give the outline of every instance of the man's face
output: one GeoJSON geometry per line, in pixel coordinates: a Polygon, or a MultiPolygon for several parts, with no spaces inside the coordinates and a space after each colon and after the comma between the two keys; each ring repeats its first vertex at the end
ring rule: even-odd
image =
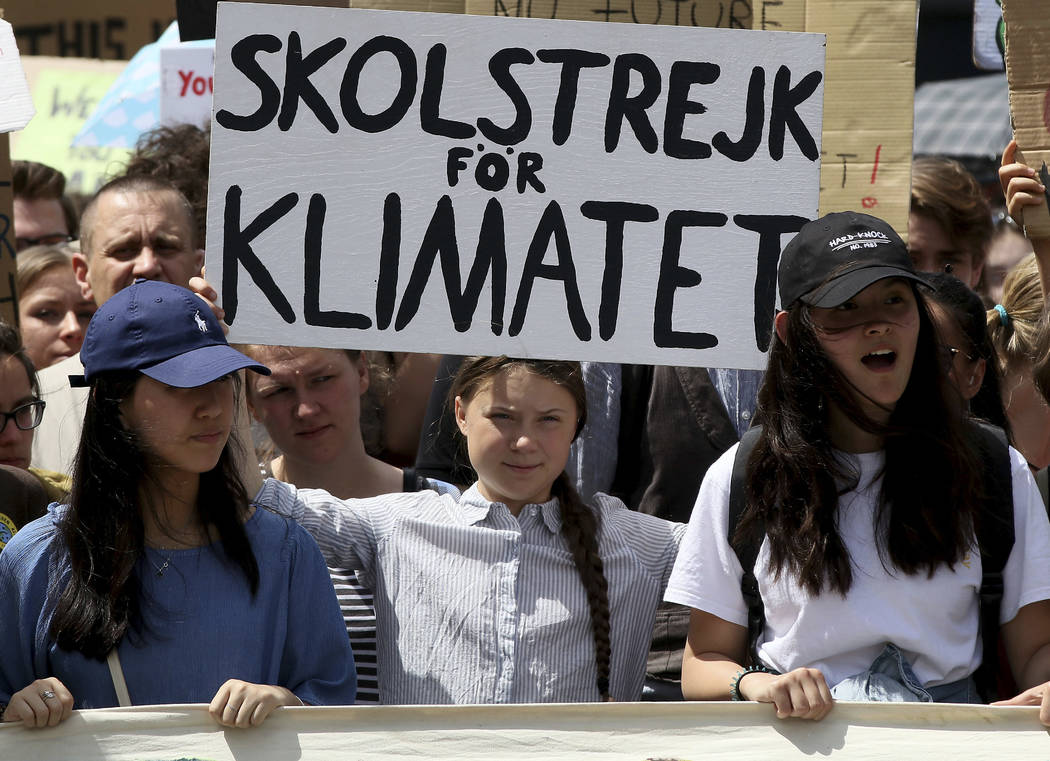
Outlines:
{"type": "Polygon", "coordinates": [[[13,203],[14,223],[17,250],[20,251],[33,245],[62,243],[68,241],[69,231],[61,204],[57,199],[33,199],[15,198],[13,203]]]}
{"type": "Polygon", "coordinates": [[[186,287],[190,278],[199,274],[203,261],[203,251],[193,248],[192,223],[177,194],[163,190],[144,192],[109,192],[98,199],[91,231],[85,230],[87,250],[74,256],[74,271],[85,297],[100,305],[117,292],[133,283],[138,278],[156,280],[186,287]]]}
{"type": "Polygon", "coordinates": [[[981,277],[983,262],[975,262],[975,256],[971,251],[963,249],[952,241],[949,235],[937,221],[925,215],[912,212],[909,217],[908,230],[908,249],[914,268],[920,272],[941,272],[953,275],[971,288],[975,288],[981,277]]]}

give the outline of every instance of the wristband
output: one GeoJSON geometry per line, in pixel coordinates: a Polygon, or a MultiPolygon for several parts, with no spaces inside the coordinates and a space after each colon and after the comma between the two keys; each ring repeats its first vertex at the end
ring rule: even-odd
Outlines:
{"type": "Polygon", "coordinates": [[[735,676],[730,683],[730,696],[733,701],[743,701],[744,699],[739,690],[739,683],[743,676],[752,673],[766,673],[773,674],[778,673],[773,670],[761,665],[757,666],[750,666],[739,671],[735,676]]]}

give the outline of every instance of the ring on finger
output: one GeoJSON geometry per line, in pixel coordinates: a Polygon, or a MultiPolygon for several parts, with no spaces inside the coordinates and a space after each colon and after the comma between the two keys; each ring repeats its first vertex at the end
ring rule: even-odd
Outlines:
{"type": "Polygon", "coordinates": [[[40,698],[45,701],[47,700],[56,698],[55,692],[48,690],[44,690],[39,693],[40,698]]]}

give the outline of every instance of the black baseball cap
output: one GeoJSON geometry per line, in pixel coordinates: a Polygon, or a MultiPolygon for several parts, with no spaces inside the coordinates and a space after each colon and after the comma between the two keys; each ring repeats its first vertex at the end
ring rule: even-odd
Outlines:
{"type": "Polygon", "coordinates": [[[889,224],[878,218],[858,212],[834,212],[807,223],[785,247],[780,259],[778,275],[782,309],[789,309],[799,300],[811,306],[830,308],[840,305],[876,281],[887,278],[901,277],[929,285],[914,269],[905,244],[889,224]]]}
{"type": "Polygon", "coordinates": [[[208,305],[194,293],[184,288],[164,282],[139,279],[104,302],[90,320],[80,355],[84,368],[84,376],[70,376],[71,386],[86,386],[101,373],[129,370],[135,370],[170,386],[185,388],[202,386],[243,367],[268,376],[269,369],[228,345],[221,325],[208,305]]]}

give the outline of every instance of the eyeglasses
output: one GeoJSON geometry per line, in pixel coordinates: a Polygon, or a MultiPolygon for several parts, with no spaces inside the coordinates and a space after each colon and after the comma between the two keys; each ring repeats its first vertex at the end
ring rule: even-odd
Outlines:
{"type": "Polygon", "coordinates": [[[955,347],[949,346],[945,346],[944,349],[953,361],[958,354],[962,354],[968,361],[973,362],[978,358],[955,347]]]}
{"type": "Polygon", "coordinates": [[[30,247],[38,245],[55,245],[74,241],[76,238],[72,235],[61,233],[51,233],[36,238],[26,237],[16,237],[16,251],[20,252],[30,247]]]}
{"type": "Polygon", "coordinates": [[[950,369],[956,356],[961,354],[967,360],[972,363],[979,358],[965,352],[958,348],[944,344],[940,348],[944,365],[946,370],[950,369]]]}
{"type": "Polygon", "coordinates": [[[0,434],[6,429],[8,421],[13,420],[17,428],[24,431],[33,429],[40,425],[46,402],[42,400],[36,400],[22,405],[9,412],[0,411],[0,434]]]}

